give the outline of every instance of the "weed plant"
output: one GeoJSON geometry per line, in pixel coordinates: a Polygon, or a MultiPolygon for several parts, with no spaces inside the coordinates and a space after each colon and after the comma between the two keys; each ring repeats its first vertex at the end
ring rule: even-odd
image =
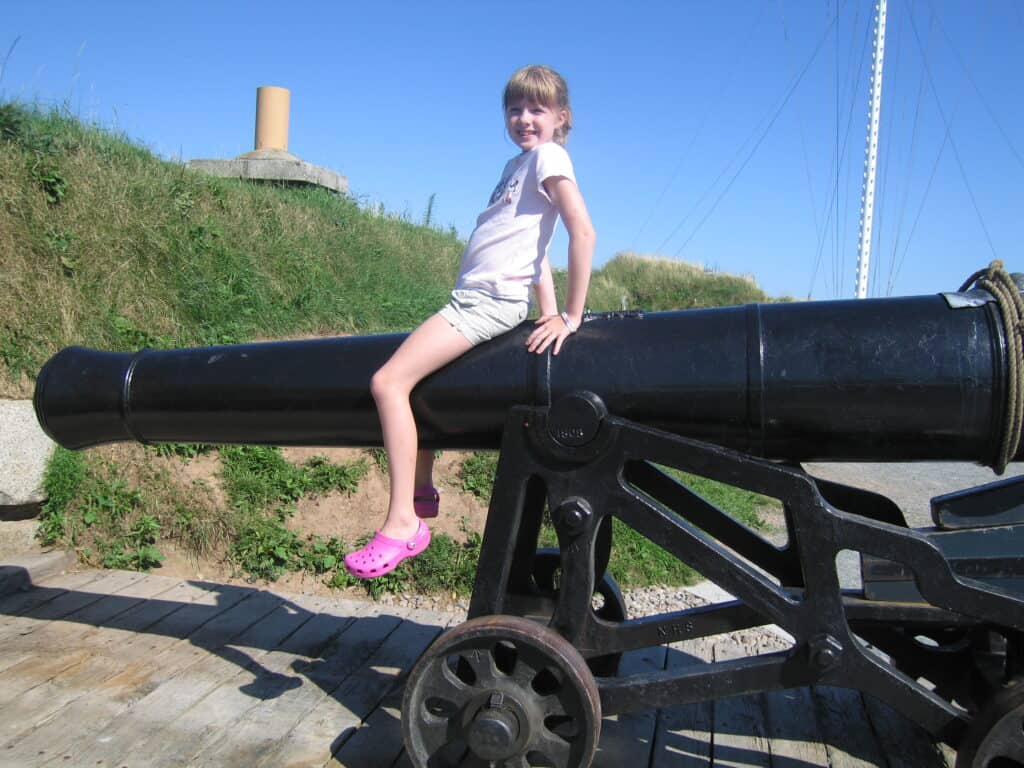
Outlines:
{"type": "Polygon", "coordinates": [[[479,451],[471,454],[461,465],[459,471],[459,477],[462,482],[463,490],[472,494],[484,503],[488,505],[496,474],[498,459],[498,453],[494,451],[479,451]]]}
{"type": "Polygon", "coordinates": [[[146,570],[159,564],[164,558],[157,545],[162,524],[143,501],[143,496],[138,489],[124,479],[115,463],[87,459],[84,454],[77,454],[58,448],[44,478],[44,486],[49,498],[42,510],[38,535],[44,546],[61,543],[76,549],[86,562],[104,567],[146,570]]]}

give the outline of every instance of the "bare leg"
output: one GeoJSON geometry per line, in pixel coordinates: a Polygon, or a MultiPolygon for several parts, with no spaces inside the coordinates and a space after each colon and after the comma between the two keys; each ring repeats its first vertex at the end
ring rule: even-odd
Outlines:
{"type": "Polygon", "coordinates": [[[415,472],[415,487],[433,487],[433,469],[435,457],[435,452],[432,450],[420,450],[417,452],[415,472]]]}
{"type": "MultiPolygon", "coordinates": [[[[468,351],[473,346],[440,315],[434,315],[412,332],[388,361],[372,378],[371,389],[381,422],[384,446],[388,459],[391,494],[386,521],[380,530],[384,536],[404,540],[414,535],[420,524],[413,507],[414,487],[417,479],[418,449],[417,430],[409,400],[410,392],[423,378],[468,351]]],[[[428,460],[432,469],[432,453],[428,460]]]]}

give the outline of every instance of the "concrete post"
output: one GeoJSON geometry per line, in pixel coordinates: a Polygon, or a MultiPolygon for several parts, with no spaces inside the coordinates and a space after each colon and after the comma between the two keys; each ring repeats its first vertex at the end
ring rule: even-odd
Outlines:
{"type": "Polygon", "coordinates": [[[270,86],[259,86],[257,91],[255,138],[254,151],[265,149],[287,151],[290,103],[290,91],[285,88],[270,86]]]}

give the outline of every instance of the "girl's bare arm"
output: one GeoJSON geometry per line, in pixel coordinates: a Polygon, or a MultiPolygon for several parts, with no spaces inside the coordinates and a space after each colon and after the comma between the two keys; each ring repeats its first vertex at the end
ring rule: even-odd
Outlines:
{"type": "Polygon", "coordinates": [[[568,284],[565,307],[569,325],[559,316],[541,318],[527,341],[528,350],[540,353],[554,342],[553,354],[558,354],[563,342],[579,325],[582,319],[590,277],[596,236],[581,194],[576,184],[566,177],[557,176],[546,179],[543,183],[548,194],[560,215],[569,235],[569,267],[568,284]]]}

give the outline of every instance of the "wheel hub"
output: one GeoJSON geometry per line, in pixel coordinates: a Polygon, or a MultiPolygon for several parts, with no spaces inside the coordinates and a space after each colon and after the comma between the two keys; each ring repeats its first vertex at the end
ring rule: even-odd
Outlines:
{"type": "Polygon", "coordinates": [[[466,741],[471,750],[479,757],[486,760],[501,760],[509,758],[518,752],[521,728],[520,719],[514,711],[507,707],[504,695],[500,691],[491,694],[487,705],[478,712],[466,730],[466,741]]]}

